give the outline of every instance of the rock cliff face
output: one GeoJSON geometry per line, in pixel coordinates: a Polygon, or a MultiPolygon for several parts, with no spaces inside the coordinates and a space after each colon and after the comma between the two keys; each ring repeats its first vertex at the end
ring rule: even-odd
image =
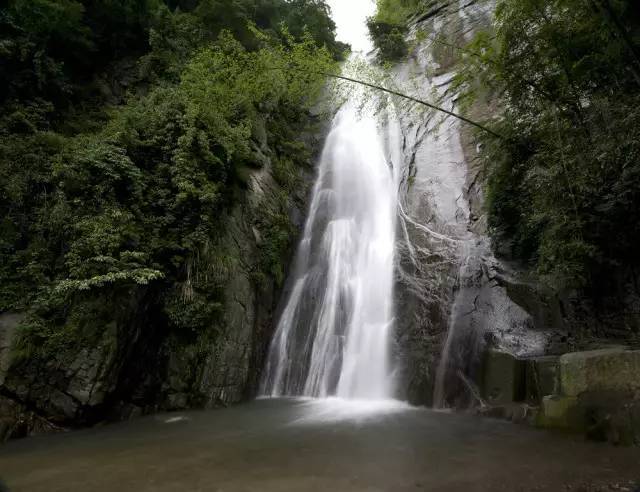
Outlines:
{"type": "MultiPolygon", "coordinates": [[[[458,408],[477,408],[483,413],[546,427],[583,432],[591,437],[629,444],[639,442],[638,431],[637,350],[640,327],[637,272],[623,269],[613,272],[592,292],[568,292],[555,290],[507,256],[508,246],[490,241],[487,225],[482,170],[478,162],[482,149],[476,146],[472,129],[457,121],[398,100],[404,156],[400,164],[404,178],[401,196],[402,218],[398,238],[396,342],[400,396],[415,403],[458,408]]],[[[395,67],[395,79],[404,92],[436,103],[452,111],[459,111],[451,83],[458,67],[455,46],[464,46],[473,31],[490,25],[492,13],[491,1],[477,4],[445,2],[413,25],[409,40],[412,50],[408,59],[395,67]]],[[[497,110],[488,103],[477,103],[470,108],[470,118],[480,122],[488,112],[497,110]]]]}
{"type": "MultiPolygon", "coordinates": [[[[401,226],[398,232],[397,325],[395,351],[397,357],[400,396],[413,402],[439,406],[469,407],[477,405],[482,379],[483,353],[490,347],[521,358],[560,354],[614,343],[637,344],[640,330],[637,273],[628,271],[612,272],[597,292],[561,292],[547,286],[523,265],[518,265],[504,253],[508,248],[489,239],[483,192],[483,173],[478,158],[482,150],[476,146],[472,127],[433,111],[423,111],[415,104],[398,101],[404,158],[400,165],[404,178],[401,193],[401,226]]],[[[476,31],[492,25],[493,2],[434,2],[435,7],[413,22],[408,39],[411,49],[408,59],[394,67],[395,80],[402,91],[458,112],[457,96],[451,84],[460,60],[459,51],[476,31]]],[[[481,121],[496,108],[483,101],[469,108],[471,120],[481,121]]]]}
{"type": "MultiPolygon", "coordinates": [[[[117,420],[154,411],[210,407],[238,402],[255,393],[266,347],[269,341],[279,292],[278,281],[272,276],[256,277],[264,241],[260,231],[259,218],[267,214],[281,212],[284,207],[295,230],[301,229],[313,167],[299,170],[300,185],[294,195],[287,195],[273,176],[267,130],[254,136],[255,160],[261,165],[250,172],[245,190],[224,218],[220,236],[212,239],[228,253],[227,257],[240,259],[225,264],[225,272],[214,272],[213,260],[204,254],[190,265],[193,275],[225,275],[221,322],[201,332],[182,334],[169,333],[159,294],[151,287],[130,290],[128,305],[121,306],[96,340],[45,360],[22,357],[15,347],[17,328],[23,317],[20,313],[0,314],[0,440],[63,428],[91,425],[104,420],[117,420]]],[[[317,137],[308,135],[303,137],[309,147],[318,148],[317,137]]],[[[293,248],[297,234],[291,234],[289,249],[293,248]]],[[[181,287],[187,296],[190,285],[181,287]]]]}
{"type": "MultiPolygon", "coordinates": [[[[483,207],[482,184],[474,164],[478,150],[472,145],[472,132],[457,120],[432,111],[427,112],[405,102],[399,102],[404,161],[400,163],[404,178],[401,200],[401,227],[398,246],[397,325],[396,352],[398,356],[401,394],[412,402],[438,406],[464,407],[475,404],[473,385],[479,378],[483,351],[489,342],[519,355],[543,353],[546,341],[545,323],[536,324],[533,314],[509,292],[515,276],[506,265],[496,259],[489,241],[483,207]]],[[[473,30],[490,22],[491,11],[488,7],[460,6],[455,2],[442,7],[433,16],[425,16],[413,26],[410,38],[426,37],[426,41],[408,43],[414,47],[408,60],[396,67],[395,78],[403,89],[413,95],[436,102],[447,109],[456,111],[456,94],[452,92],[451,83],[455,73],[456,52],[435,48],[442,45],[463,46],[473,30]]]]}

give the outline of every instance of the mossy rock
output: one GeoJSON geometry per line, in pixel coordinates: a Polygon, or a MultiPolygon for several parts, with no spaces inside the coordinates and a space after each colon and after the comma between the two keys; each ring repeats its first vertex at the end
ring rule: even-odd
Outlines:
{"type": "Polygon", "coordinates": [[[536,425],[543,428],[556,429],[579,432],[583,432],[586,428],[584,413],[580,407],[577,398],[553,395],[543,396],[541,409],[536,420],[536,425]]]}
{"type": "Polygon", "coordinates": [[[629,392],[640,391],[640,351],[628,351],[621,348],[616,348],[566,354],[560,357],[560,391],[562,395],[576,397],[585,392],[602,391],[616,391],[629,392]]]}
{"type": "Polygon", "coordinates": [[[578,400],[578,407],[584,415],[586,436],[592,440],[606,441],[619,445],[640,445],[640,402],[633,393],[616,391],[590,391],[581,394],[578,400]]]}
{"type": "Polygon", "coordinates": [[[559,369],[560,394],[549,395],[542,398],[541,412],[535,422],[539,427],[583,433],[591,440],[607,441],[617,445],[640,445],[640,391],[639,352],[628,351],[621,348],[566,354],[560,358],[559,369]]]}

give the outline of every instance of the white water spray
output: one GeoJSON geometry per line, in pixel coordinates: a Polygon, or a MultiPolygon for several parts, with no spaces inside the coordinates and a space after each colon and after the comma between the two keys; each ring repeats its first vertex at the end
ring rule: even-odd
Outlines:
{"type": "MultiPolygon", "coordinates": [[[[375,115],[374,104],[359,105],[359,94],[354,93],[335,117],[323,151],[308,217],[289,284],[289,294],[271,345],[261,391],[268,396],[301,396],[361,399],[387,399],[393,394],[389,356],[390,334],[394,319],[393,300],[395,232],[396,228],[399,157],[399,128],[395,119],[386,114],[375,115]]],[[[338,0],[331,2],[340,36],[357,50],[368,51],[372,45],[366,34],[365,19],[375,11],[375,3],[370,0],[359,0],[349,3],[338,0]]]]}
{"type": "Polygon", "coordinates": [[[350,100],[338,113],[326,142],[320,163],[318,180],[314,189],[311,207],[293,274],[291,294],[281,316],[269,355],[262,392],[271,396],[298,395],[319,397],[336,396],[347,398],[383,399],[392,396],[389,357],[389,335],[393,322],[394,249],[396,222],[397,188],[391,156],[381,132],[377,118],[367,109],[360,111],[356,103],[350,100]]]}

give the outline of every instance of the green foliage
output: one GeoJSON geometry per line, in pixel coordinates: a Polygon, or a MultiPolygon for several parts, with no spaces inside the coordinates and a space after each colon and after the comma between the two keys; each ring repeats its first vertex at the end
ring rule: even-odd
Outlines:
{"type": "Polygon", "coordinates": [[[391,62],[400,60],[408,53],[408,46],[405,39],[407,31],[406,26],[379,21],[374,17],[367,19],[367,25],[372,39],[378,51],[378,59],[382,62],[391,62]]]}
{"type": "Polygon", "coordinates": [[[418,11],[421,6],[422,0],[376,0],[376,13],[375,18],[377,21],[395,25],[404,25],[409,17],[418,11]]]}
{"type": "Polygon", "coordinates": [[[216,319],[222,311],[222,306],[220,303],[212,302],[205,296],[201,295],[193,298],[187,299],[175,295],[168,298],[165,308],[171,322],[181,333],[187,333],[191,335],[196,335],[210,328],[212,319],[216,319]]]}
{"type": "MultiPolygon", "coordinates": [[[[281,18],[274,18],[269,27],[276,30],[282,25],[287,26],[287,31],[297,40],[301,40],[308,34],[315,42],[318,47],[326,47],[336,60],[341,60],[344,54],[350,47],[336,40],[334,35],[336,27],[330,15],[330,10],[327,4],[321,0],[310,1],[306,0],[294,0],[289,2],[285,8],[281,9],[281,18]]],[[[259,9],[276,1],[257,2],[259,9]]],[[[262,11],[261,17],[265,19],[270,17],[268,12],[262,11]]],[[[267,28],[257,20],[255,20],[259,28],[267,28]]]]}
{"type": "Polygon", "coordinates": [[[161,6],[159,0],[97,0],[11,0],[0,12],[0,100],[0,104],[10,101],[23,101],[38,98],[50,101],[58,109],[67,109],[71,103],[85,103],[88,95],[94,96],[89,80],[96,74],[106,69],[115,59],[135,55],[147,50],[148,28],[153,21],[154,14],[161,6]]]}
{"type": "MultiPolygon", "coordinates": [[[[142,291],[165,313],[170,329],[197,332],[212,328],[221,318],[224,286],[230,264],[236,261],[216,239],[221,237],[231,209],[245,191],[247,170],[260,164],[252,138],[258,124],[266,125],[276,179],[286,187],[292,187],[305,154],[294,138],[309,122],[308,111],[325,82],[321,72],[332,71],[338,47],[325,2],[313,0],[255,2],[251,0],[203,0],[174,11],[152,0],[51,1],[14,1],[1,12],[0,81],[2,88],[0,132],[0,311],[28,310],[20,351],[34,356],[95,342],[100,330],[131,307],[131,297],[142,291]],[[130,92],[115,99],[116,88],[96,92],[96,79],[106,80],[105,73],[125,79],[130,92]],[[133,59],[139,63],[125,62],[138,73],[120,73],[121,62],[133,59]]],[[[284,213],[287,197],[280,197],[276,213],[255,219],[265,238],[264,257],[255,259],[261,274],[281,282],[283,255],[292,234],[284,213]]]]}
{"type": "Polygon", "coordinates": [[[13,349],[14,356],[19,360],[50,359],[52,354],[60,356],[66,353],[72,357],[76,354],[79,347],[91,348],[95,346],[106,338],[113,344],[116,340],[116,324],[114,320],[114,306],[113,299],[108,296],[97,298],[93,296],[86,296],[72,304],[66,304],[68,310],[63,310],[66,301],[61,298],[56,301],[50,300],[49,304],[39,304],[19,327],[22,336],[17,339],[13,349]]]}
{"type": "Polygon", "coordinates": [[[276,211],[263,210],[257,218],[257,225],[261,233],[260,255],[259,262],[261,269],[253,273],[259,283],[264,282],[265,278],[268,276],[274,279],[277,286],[281,286],[285,279],[285,273],[286,255],[289,251],[291,245],[290,240],[294,230],[286,211],[286,196],[279,196],[276,211]]]}
{"type": "Polygon", "coordinates": [[[521,259],[531,261],[541,274],[548,275],[555,281],[574,286],[593,286],[604,273],[617,266],[637,263],[636,246],[640,238],[640,162],[638,158],[640,150],[640,60],[637,55],[640,27],[637,3],[622,0],[556,0],[548,3],[535,0],[502,0],[497,4],[495,33],[479,33],[465,52],[464,69],[457,81],[465,98],[481,97],[493,104],[498,100],[502,108],[492,125],[509,139],[504,141],[486,140],[484,156],[488,176],[489,220],[499,249],[521,259]]]}
{"type": "Polygon", "coordinates": [[[142,73],[177,80],[185,64],[196,50],[209,46],[216,41],[222,31],[227,31],[244,47],[250,51],[259,50],[265,38],[286,45],[292,40],[300,41],[306,38],[311,39],[317,48],[326,48],[335,60],[342,59],[347,46],[335,40],[335,25],[330,16],[327,4],[321,0],[204,0],[197,2],[186,2],[173,12],[163,9],[157,10],[151,27],[149,40],[152,50],[142,58],[142,73]]]}
{"type": "Polygon", "coordinates": [[[407,21],[410,16],[418,11],[421,6],[421,0],[377,0],[377,5],[376,14],[367,20],[368,29],[375,46],[378,50],[378,57],[381,62],[392,62],[400,60],[407,55],[408,47],[406,40],[406,36],[408,31],[407,25],[407,21]]]}

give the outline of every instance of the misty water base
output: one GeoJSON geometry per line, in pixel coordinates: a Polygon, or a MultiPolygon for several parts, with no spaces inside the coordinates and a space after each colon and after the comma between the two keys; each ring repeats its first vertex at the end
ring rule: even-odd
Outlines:
{"type": "Polygon", "coordinates": [[[502,422],[463,415],[437,412],[393,402],[378,405],[355,400],[264,400],[219,411],[164,414],[100,428],[11,442],[0,449],[0,474],[12,492],[123,491],[153,492],[242,491],[280,492],[317,491],[543,491],[556,492],[566,490],[610,490],[589,487],[601,484],[624,484],[635,478],[640,467],[640,457],[634,448],[616,448],[585,442],[580,438],[561,437],[502,422]]]}

